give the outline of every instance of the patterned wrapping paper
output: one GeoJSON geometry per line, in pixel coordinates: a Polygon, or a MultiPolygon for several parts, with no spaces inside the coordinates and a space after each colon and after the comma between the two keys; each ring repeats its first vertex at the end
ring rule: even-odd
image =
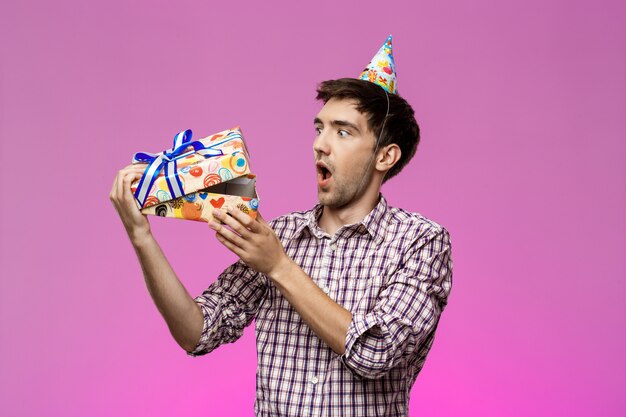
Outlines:
{"type": "MultiPolygon", "coordinates": [[[[165,168],[161,169],[146,195],[143,205],[136,194],[136,201],[144,214],[208,222],[212,217],[212,209],[217,208],[225,209],[230,206],[238,208],[255,219],[259,200],[255,190],[256,176],[250,173],[249,164],[249,155],[240,128],[236,127],[198,140],[192,143],[200,142],[207,148],[221,151],[223,155],[213,156],[205,156],[190,147],[176,159],[176,170],[169,178],[165,174],[165,168]],[[183,196],[173,198],[169,183],[175,182],[174,174],[182,187],[183,196]]],[[[131,186],[131,191],[135,194],[141,181],[136,181],[131,186]]],[[[134,162],[137,162],[137,155],[153,155],[136,153],[134,162]]],[[[157,156],[169,152],[165,151],[157,156]]]]}
{"type": "Polygon", "coordinates": [[[396,68],[392,48],[392,35],[389,35],[384,44],[383,44],[367,66],[360,75],[359,79],[372,82],[380,86],[388,92],[390,93],[397,94],[396,68]]]}
{"type": "Polygon", "coordinates": [[[242,177],[236,178],[196,192],[142,209],[142,213],[150,215],[208,222],[212,217],[213,209],[218,208],[224,210],[228,207],[236,207],[253,218],[256,218],[259,200],[255,189],[256,176],[252,173],[242,177]]]}

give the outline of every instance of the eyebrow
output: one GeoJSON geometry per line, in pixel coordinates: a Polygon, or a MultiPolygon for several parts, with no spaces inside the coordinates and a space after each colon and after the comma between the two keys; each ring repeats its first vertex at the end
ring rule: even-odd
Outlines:
{"type": "MultiPolygon", "coordinates": [[[[333,120],[330,122],[331,126],[342,126],[351,128],[357,132],[357,133],[361,133],[359,128],[354,124],[350,122],[343,120],[333,120]]],[[[314,124],[319,124],[323,125],[324,123],[317,116],[314,120],[314,124]]]]}

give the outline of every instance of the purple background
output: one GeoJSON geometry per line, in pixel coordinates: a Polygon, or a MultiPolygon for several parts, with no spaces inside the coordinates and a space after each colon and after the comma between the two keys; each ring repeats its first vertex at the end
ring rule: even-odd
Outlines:
{"type": "MultiPolygon", "coordinates": [[[[256,358],[252,326],[240,341],[201,358],[190,358],[177,346],[147,292],[138,263],[107,195],[117,170],[126,165],[135,151],[157,151],[169,147],[174,133],[189,127],[202,136],[240,124],[250,147],[265,219],[312,206],[316,202],[312,120],[321,105],[314,100],[314,86],[324,79],[358,75],[389,34],[393,32],[400,93],[413,104],[424,135],[413,163],[382,189],[390,204],[418,212],[448,227],[453,238],[454,286],[429,358],[411,394],[411,413],[418,416],[619,416],[625,414],[626,160],[626,6],[620,1],[499,1],[345,2],[215,2],[73,1],[3,2],[0,8],[1,81],[0,148],[1,235],[0,240],[0,413],[5,416],[150,416],[253,415],[256,358]]],[[[206,224],[152,218],[153,231],[190,294],[197,295],[236,257],[219,244],[206,224]]]]}

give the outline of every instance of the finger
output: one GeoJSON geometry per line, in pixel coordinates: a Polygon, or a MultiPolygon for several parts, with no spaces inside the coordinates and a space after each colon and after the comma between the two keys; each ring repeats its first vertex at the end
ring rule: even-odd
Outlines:
{"type": "Polygon", "coordinates": [[[131,164],[121,169],[119,172],[125,173],[132,172],[145,172],[145,170],[147,166],[147,164],[131,164]]]}
{"type": "Polygon", "coordinates": [[[125,170],[120,170],[117,175],[116,180],[116,200],[118,204],[121,202],[123,195],[123,179],[125,174],[125,170]]]}
{"type": "Polygon", "coordinates": [[[141,170],[145,171],[146,167],[147,169],[148,164],[144,163],[133,163],[123,168],[123,170],[141,170]]]}
{"type": "Polygon", "coordinates": [[[250,216],[239,209],[234,207],[228,207],[228,212],[241,224],[248,230],[252,231],[253,233],[257,233],[261,230],[258,223],[252,218],[250,216]]]}
{"type": "Polygon", "coordinates": [[[230,227],[245,239],[248,239],[250,236],[250,231],[242,223],[239,217],[235,217],[235,215],[229,207],[228,212],[230,216],[225,213],[220,209],[214,211],[214,216],[219,220],[230,227]]]}
{"type": "Polygon", "coordinates": [[[230,242],[237,246],[241,248],[245,245],[245,240],[240,236],[225,226],[214,221],[210,221],[209,226],[219,234],[230,242]]]}
{"type": "Polygon", "coordinates": [[[128,203],[134,200],[134,196],[131,190],[131,186],[133,182],[142,177],[142,173],[138,172],[134,172],[130,171],[125,174],[123,179],[122,196],[123,201],[128,203]]]}
{"type": "Polygon", "coordinates": [[[149,165],[141,162],[136,164],[132,164],[128,166],[125,170],[126,174],[132,174],[133,176],[131,181],[129,185],[124,187],[124,194],[127,199],[128,197],[128,193],[133,194],[131,190],[131,184],[139,180],[144,175],[146,167],[149,165]]]}
{"type": "Polygon", "coordinates": [[[119,201],[123,198],[124,192],[124,186],[123,182],[124,178],[128,173],[133,172],[138,172],[142,168],[138,167],[133,165],[129,165],[125,167],[118,171],[116,178],[115,189],[116,187],[116,197],[119,201]]]}
{"type": "Polygon", "coordinates": [[[224,245],[224,246],[239,257],[241,258],[241,257],[244,253],[242,249],[238,247],[218,233],[216,233],[216,237],[218,241],[224,245]]]}
{"type": "Polygon", "coordinates": [[[110,200],[115,203],[115,199],[117,194],[117,184],[118,174],[116,174],[115,178],[114,178],[109,196],[110,200]]]}
{"type": "MultiPolygon", "coordinates": [[[[127,174],[131,173],[134,175],[133,180],[139,179],[143,174],[148,164],[142,163],[138,163],[136,164],[131,164],[119,170],[113,182],[109,197],[116,207],[118,205],[122,202],[127,199],[125,188],[124,180],[127,174]]],[[[130,189],[130,185],[128,188],[130,189]]]]}

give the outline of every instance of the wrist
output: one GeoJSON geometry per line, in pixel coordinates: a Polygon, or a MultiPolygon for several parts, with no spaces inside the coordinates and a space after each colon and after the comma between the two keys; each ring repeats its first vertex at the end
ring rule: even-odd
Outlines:
{"type": "Polygon", "coordinates": [[[273,281],[278,282],[285,277],[289,275],[289,271],[294,263],[285,253],[274,266],[266,275],[273,281]]]}
{"type": "Polygon", "coordinates": [[[137,231],[133,232],[129,231],[128,234],[132,245],[136,248],[140,248],[150,243],[154,239],[150,231],[140,231],[142,232],[137,231]]]}

